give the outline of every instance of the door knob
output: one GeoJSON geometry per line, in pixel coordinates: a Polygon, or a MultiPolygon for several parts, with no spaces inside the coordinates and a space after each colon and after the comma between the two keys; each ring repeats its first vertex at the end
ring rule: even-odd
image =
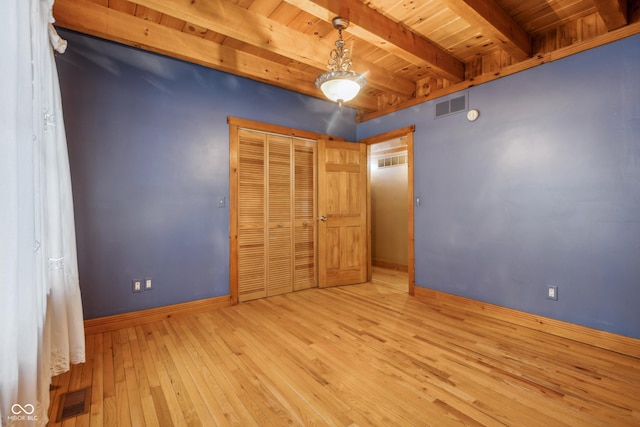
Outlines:
{"type": "Polygon", "coordinates": [[[317,219],[322,221],[325,222],[327,221],[327,217],[323,215],[324,216],[321,216],[317,219]]]}

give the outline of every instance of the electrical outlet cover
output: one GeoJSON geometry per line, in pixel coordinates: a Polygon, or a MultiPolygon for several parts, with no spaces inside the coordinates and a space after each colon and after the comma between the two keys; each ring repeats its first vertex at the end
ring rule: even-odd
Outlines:
{"type": "Polygon", "coordinates": [[[145,278],[144,285],[144,290],[151,290],[152,288],[152,279],[150,278],[145,278]]]}
{"type": "Polygon", "coordinates": [[[547,294],[546,298],[548,299],[557,301],[558,299],[558,286],[554,285],[547,285],[547,294]]]}
{"type": "Polygon", "coordinates": [[[142,292],[142,282],[143,281],[134,279],[133,281],[132,279],[132,292],[136,293],[141,292],[142,292]]]}

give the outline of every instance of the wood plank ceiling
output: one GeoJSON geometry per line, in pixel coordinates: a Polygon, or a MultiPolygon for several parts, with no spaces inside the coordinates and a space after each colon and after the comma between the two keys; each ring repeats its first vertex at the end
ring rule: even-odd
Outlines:
{"type": "Polygon", "coordinates": [[[355,99],[347,104],[357,109],[359,120],[365,120],[531,67],[640,32],[640,0],[288,0],[55,0],[54,15],[59,26],[210,67],[320,98],[325,98],[314,85],[315,78],[327,69],[327,61],[338,35],[330,21],[336,16],[347,18],[351,23],[343,36],[352,53],[352,70],[366,75],[367,85],[355,99]]]}

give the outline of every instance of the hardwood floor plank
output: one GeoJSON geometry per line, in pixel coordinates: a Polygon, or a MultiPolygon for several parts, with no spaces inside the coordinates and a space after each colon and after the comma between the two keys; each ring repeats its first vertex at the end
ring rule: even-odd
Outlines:
{"type": "Polygon", "coordinates": [[[194,339],[190,329],[197,326],[191,321],[195,319],[187,318],[180,322],[176,326],[175,333],[184,338],[184,345],[189,357],[186,361],[189,373],[199,393],[207,406],[208,414],[203,419],[208,420],[215,425],[223,425],[229,423],[240,425],[239,419],[234,416],[233,409],[215,382],[215,378],[210,373],[205,362],[200,355],[201,349],[198,341],[194,339]]]}
{"type": "Polygon", "coordinates": [[[454,305],[428,305],[406,294],[406,273],[376,269],[371,283],[327,289],[312,289],[228,307],[88,336],[87,362],[54,379],[51,394],[52,401],[68,389],[92,383],[91,413],[67,424],[101,426],[222,426],[301,425],[364,426],[368,425],[497,426],[529,425],[552,426],[640,426],[640,359],[537,331],[454,305]]]}
{"type": "Polygon", "coordinates": [[[158,385],[150,388],[153,403],[159,424],[157,425],[164,427],[170,427],[174,426],[172,412],[166,399],[162,388],[158,385]]]}
{"type": "Polygon", "coordinates": [[[178,374],[183,381],[184,387],[193,406],[194,412],[194,417],[200,420],[208,420],[216,424],[218,424],[224,420],[224,416],[220,412],[216,405],[208,404],[206,398],[209,397],[207,387],[202,381],[202,376],[194,364],[189,351],[187,350],[183,341],[189,342],[182,339],[181,322],[172,322],[174,323],[166,325],[169,333],[165,339],[167,342],[166,348],[174,361],[178,374]]]}
{"type": "Polygon", "coordinates": [[[118,427],[118,420],[116,406],[116,400],[115,396],[104,397],[103,406],[104,411],[103,414],[103,425],[109,427],[118,427]]]}
{"type": "MultiPolygon", "coordinates": [[[[127,328],[120,331],[121,346],[126,388],[130,411],[129,410],[130,421],[133,426],[145,426],[145,420],[142,405],[142,399],[146,394],[143,379],[140,382],[137,374],[131,347],[132,347],[131,341],[133,328],[127,328]]],[[[138,371],[144,372],[142,369],[138,371]]]]}
{"type": "Polygon", "coordinates": [[[261,382],[277,392],[274,396],[278,401],[292,416],[298,425],[345,425],[347,420],[336,417],[332,414],[340,414],[338,410],[321,413],[305,410],[307,408],[313,408],[315,404],[323,404],[330,408],[328,401],[333,399],[322,390],[323,384],[315,380],[301,384],[299,378],[306,378],[309,371],[308,364],[312,361],[302,361],[298,358],[294,359],[284,354],[279,354],[277,361],[267,355],[273,354],[273,348],[278,338],[272,339],[266,336],[264,340],[254,340],[247,333],[247,339],[257,351],[254,358],[248,358],[243,354],[242,358],[247,367],[256,373],[261,382]],[[271,368],[276,364],[280,367],[276,370],[271,368]],[[322,399],[318,398],[317,394],[324,395],[322,399]],[[292,366],[298,369],[287,369],[292,366]],[[313,389],[313,393],[308,392],[313,389]]]}
{"type": "MultiPolygon", "coordinates": [[[[129,375],[135,378],[138,385],[136,394],[141,407],[141,414],[136,415],[139,421],[142,415],[144,419],[144,425],[153,426],[159,425],[159,421],[156,413],[148,377],[149,370],[147,368],[148,354],[146,360],[143,354],[141,347],[138,333],[139,329],[131,327],[127,329],[132,361],[141,361],[142,363],[134,363],[134,368],[129,375]]],[[[147,349],[143,339],[142,348],[147,349]]],[[[130,397],[135,390],[129,390],[130,397]]]]}
{"type": "Polygon", "coordinates": [[[111,333],[113,356],[114,379],[115,393],[115,406],[117,426],[131,426],[131,422],[128,392],[127,387],[125,373],[125,368],[123,352],[123,347],[126,344],[122,338],[122,330],[118,330],[111,333]]]}
{"type": "Polygon", "coordinates": [[[103,344],[104,338],[103,334],[98,334],[93,336],[95,337],[93,354],[94,360],[92,376],[90,385],[91,386],[90,423],[90,427],[103,427],[103,419],[104,379],[103,374],[105,369],[104,362],[104,349],[103,344]]]}
{"type": "Polygon", "coordinates": [[[117,382],[115,386],[116,388],[116,395],[114,400],[116,416],[114,419],[117,426],[131,426],[130,409],[128,405],[129,400],[128,396],[126,383],[123,381],[121,382],[117,382]]]}
{"type": "Polygon", "coordinates": [[[196,343],[200,346],[199,355],[206,368],[206,372],[212,380],[209,384],[210,390],[214,394],[216,401],[223,409],[229,424],[248,426],[257,425],[251,413],[239,397],[242,391],[236,388],[234,382],[230,377],[230,373],[237,368],[231,364],[231,358],[226,356],[230,350],[215,332],[219,329],[208,330],[202,326],[210,324],[212,320],[207,315],[199,316],[197,326],[191,329],[190,337],[192,342],[196,343]],[[224,359],[230,364],[225,365],[224,359]]]}
{"type": "MultiPolygon", "coordinates": [[[[265,346],[257,354],[264,355],[274,355],[278,357],[263,357],[260,366],[272,366],[277,365],[279,370],[265,369],[264,374],[281,380],[304,400],[307,406],[314,408],[316,404],[320,404],[330,410],[317,414],[322,418],[323,422],[335,425],[350,425],[350,419],[340,416],[340,414],[351,409],[327,389],[328,382],[317,369],[318,363],[317,355],[311,349],[312,341],[300,337],[310,333],[300,330],[294,331],[295,323],[279,315],[279,306],[274,310],[261,312],[259,317],[260,323],[256,323],[249,315],[243,317],[251,331],[260,330],[261,335],[268,335],[259,340],[255,340],[253,345],[259,348],[265,346]],[[283,341],[295,346],[295,351],[282,352],[283,341]],[[284,321],[289,327],[285,329],[277,327],[284,321]]],[[[245,310],[246,313],[253,310],[245,310]]]]}
{"type": "Polygon", "coordinates": [[[175,372],[173,363],[168,356],[164,348],[163,337],[166,333],[162,322],[142,326],[151,330],[147,336],[147,340],[150,348],[159,381],[159,388],[162,392],[157,403],[154,395],[154,404],[162,408],[167,404],[169,419],[164,421],[170,421],[172,425],[181,427],[190,425],[184,413],[183,407],[189,407],[182,394],[181,383],[175,372]],[[175,389],[173,382],[175,378],[177,382],[175,389]]]}

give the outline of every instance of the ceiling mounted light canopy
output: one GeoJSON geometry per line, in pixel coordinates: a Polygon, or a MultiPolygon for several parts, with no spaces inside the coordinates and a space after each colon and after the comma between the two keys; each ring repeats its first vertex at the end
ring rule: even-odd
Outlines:
{"type": "Polygon", "coordinates": [[[336,48],[331,51],[328,63],[328,67],[330,71],[324,73],[317,77],[315,81],[315,86],[321,90],[327,98],[338,103],[341,107],[344,102],[351,101],[366,84],[366,80],[362,75],[349,70],[352,62],[349,56],[349,50],[344,47],[345,43],[342,38],[342,31],[348,27],[349,21],[343,18],[337,17],[332,20],[333,27],[339,31],[339,39],[335,42],[336,48]]]}

